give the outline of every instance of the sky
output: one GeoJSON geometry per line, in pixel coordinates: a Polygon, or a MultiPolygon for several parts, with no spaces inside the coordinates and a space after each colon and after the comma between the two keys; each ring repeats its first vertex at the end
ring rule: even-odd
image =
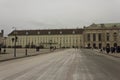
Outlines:
{"type": "Polygon", "coordinates": [[[0,0],[0,30],[3,29],[4,29],[5,33],[5,35],[9,34],[12,30],[15,30],[11,27],[16,27],[17,30],[38,29],[55,29],[76,28],[82,28],[83,26],[87,26],[93,23],[119,23],[120,21],[120,0],[0,0]]]}

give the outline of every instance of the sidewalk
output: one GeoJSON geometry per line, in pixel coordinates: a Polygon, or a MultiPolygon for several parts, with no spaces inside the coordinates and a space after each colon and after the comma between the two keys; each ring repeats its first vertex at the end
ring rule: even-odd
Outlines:
{"type": "Polygon", "coordinates": [[[120,53],[111,53],[111,51],[108,55],[105,51],[102,52],[101,53],[99,49],[94,49],[94,51],[98,52],[98,53],[107,55],[112,56],[118,58],[120,58],[120,53]]]}
{"type": "Polygon", "coordinates": [[[109,53],[111,54],[107,54],[114,57],[120,58],[120,53],[109,53]]]}
{"type": "MultiPolygon", "coordinates": [[[[27,49],[27,56],[25,54],[25,49],[16,49],[16,57],[14,57],[14,49],[6,49],[6,54],[2,53],[1,55],[0,53],[0,62],[5,61],[16,59],[27,57],[33,56],[40,55],[40,54],[54,52],[49,50],[51,49],[40,49],[40,51],[36,52],[36,49],[27,49]]],[[[57,51],[59,50],[54,50],[57,51]]],[[[3,52],[3,49],[2,50],[3,52]]]]}

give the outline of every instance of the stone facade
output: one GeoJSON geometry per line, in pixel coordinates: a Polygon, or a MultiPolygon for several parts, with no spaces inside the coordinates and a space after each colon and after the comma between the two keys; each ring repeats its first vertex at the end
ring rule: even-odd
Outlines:
{"type": "Polygon", "coordinates": [[[113,47],[120,46],[120,24],[93,24],[89,26],[84,28],[83,37],[84,35],[84,42],[83,42],[85,47],[92,48],[102,48],[108,46],[113,47]]]}
{"type": "Polygon", "coordinates": [[[83,40],[82,40],[83,38],[82,37],[83,29],[53,29],[49,30],[17,30],[12,32],[8,35],[7,42],[7,47],[14,47],[15,43],[15,36],[17,37],[16,44],[16,46],[21,47],[19,46],[24,47],[33,47],[38,46],[46,48],[49,48],[50,46],[58,48],[65,48],[80,47],[78,48],[82,47],[83,43],[82,45],[83,40]]]}
{"type": "Polygon", "coordinates": [[[3,34],[4,36],[4,32],[5,31],[1,30],[0,37],[0,46],[1,48],[4,44],[4,39],[3,34]]]}
{"type": "Polygon", "coordinates": [[[81,29],[58,29],[42,30],[16,30],[10,33],[8,36],[6,43],[7,47],[14,47],[15,40],[14,40],[16,35],[17,39],[16,42],[16,46],[27,47],[25,46],[29,47],[40,46],[45,48],[49,48],[51,46],[58,48],[70,48],[75,47],[82,48],[80,47],[93,48],[102,48],[108,46],[112,47],[115,46],[120,46],[120,24],[118,23],[110,23],[108,24],[93,24],[87,27],[85,27],[81,29]]]}

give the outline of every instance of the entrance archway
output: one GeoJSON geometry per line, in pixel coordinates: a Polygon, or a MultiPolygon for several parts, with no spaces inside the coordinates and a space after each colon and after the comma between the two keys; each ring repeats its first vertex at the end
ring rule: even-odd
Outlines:
{"type": "Polygon", "coordinates": [[[117,43],[114,43],[114,47],[117,47],[117,43]]]}
{"type": "Polygon", "coordinates": [[[110,47],[110,44],[108,43],[107,42],[106,47],[110,47]]]}

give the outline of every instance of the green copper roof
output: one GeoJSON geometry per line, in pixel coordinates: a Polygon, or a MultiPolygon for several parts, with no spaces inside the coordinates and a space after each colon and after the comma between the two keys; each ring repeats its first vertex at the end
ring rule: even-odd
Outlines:
{"type": "Polygon", "coordinates": [[[113,29],[120,28],[120,23],[108,23],[96,24],[94,23],[89,26],[84,29],[113,29]]]}

